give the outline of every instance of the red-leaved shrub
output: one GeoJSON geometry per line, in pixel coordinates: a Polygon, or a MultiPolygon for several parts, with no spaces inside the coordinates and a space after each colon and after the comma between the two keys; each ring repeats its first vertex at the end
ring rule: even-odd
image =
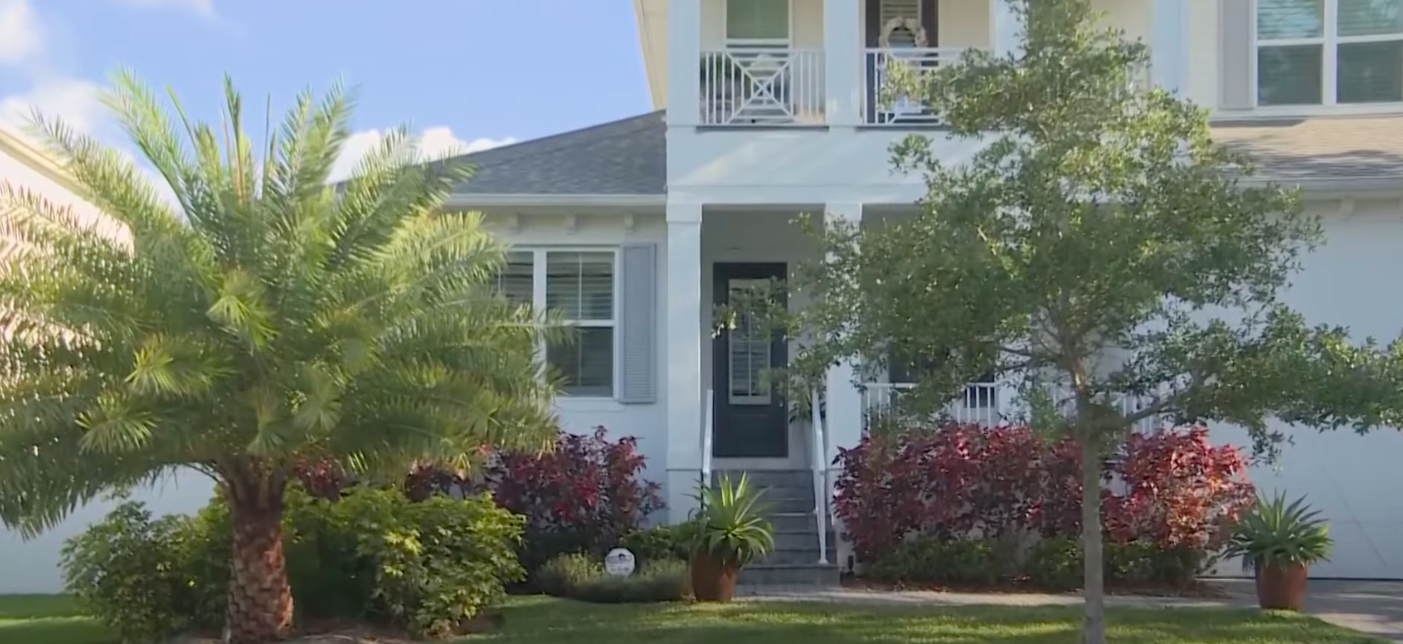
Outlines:
{"type": "Polygon", "coordinates": [[[637,450],[637,440],[629,436],[611,442],[604,427],[598,427],[592,435],[561,434],[553,450],[545,453],[525,452],[507,452],[498,455],[486,470],[485,481],[498,505],[526,517],[525,549],[521,560],[529,572],[561,553],[587,552],[601,555],[624,535],[641,528],[645,516],[663,507],[658,484],[638,478],[645,465],[645,459],[637,450]]]}
{"type": "MultiPolygon", "coordinates": [[[[858,446],[841,452],[835,512],[843,521],[860,559],[868,561],[916,534],[941,539],[976,538],[1014,541],[1028,534],[1075,537],[1080,531],[1080,451],[1070,439],[1047,443],[1026,426],[983,427],[976,425],[947,424],[931,432],[909,432],[899,436],[867,436],[858,446]]],[[[1205,427],[1192,427],[1132,436],[1103,472],[1102,508],[1107,537],[1114,542],[1148,541],[1163,549],[1182,548],[1209,551],[1220,547],[1228,525],[1251,501],[1254,490],[1245,477],[1247,462],[1236,448],[1210,445],[1205,427]]]]}

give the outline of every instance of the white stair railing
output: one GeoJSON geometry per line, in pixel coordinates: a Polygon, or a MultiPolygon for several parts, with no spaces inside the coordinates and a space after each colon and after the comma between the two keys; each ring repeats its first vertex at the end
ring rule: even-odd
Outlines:
{"type": "Polygon", "coordinates": [[[708,388],[705,403],[703,433],[701,441],[701,471],[702,483],[705,488],[710,488],[712,480],[712,447],[714,428],[713,412],[714,404],[714,389],[708,388]]]}
{"type": "Polygon", "coordinates": [[[816,389],[811,392],[811,405],[813,433],[812,460],[815,506],[814,511],[818,531],[819,557],[818,564],[827,566],[828,500],[828,492],[825,431],[819,393],[816,389]]]}

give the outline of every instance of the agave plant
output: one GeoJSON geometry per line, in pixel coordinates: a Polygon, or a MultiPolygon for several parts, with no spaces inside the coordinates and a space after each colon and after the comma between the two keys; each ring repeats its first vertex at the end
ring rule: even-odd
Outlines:
{"type": "Polygon", "coordinates": [[[696,497],[700,506],[694,519],[684,530],[690,537],[693,554],[714,557],[724,566],[738,569],[774,550],[773,525],[763,515],[766,506],[763,502],[763,491],[752,486],[747,475],[742,474],[734,486],[728,475],[722,475],[714,488],[701,487],[696,497]]]}
{"type": "Polygon", "coordinates": [[[1224,555],[1242,557],[1244,569],[1249,571],[1266,567],[1283,567],[1325,561],[1333,544],[1325,520],[1319,517],[1319,511],[1311,509],[1302,496],[1288,504],[1284,494],[1279,493],[1268,499],[1259,497],[1253,508],[1240,519],[1224,555]]]}

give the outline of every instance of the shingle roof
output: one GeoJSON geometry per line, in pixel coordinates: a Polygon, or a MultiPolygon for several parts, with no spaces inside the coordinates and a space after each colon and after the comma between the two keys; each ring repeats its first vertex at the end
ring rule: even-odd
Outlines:
{"type": "Polygon", "coordinates": [[[1403,178],[1403,116],[1351,116],[1274,119],[1213,123],[1214,139],[1255,156],[1261,175],[1272,180],[1287,181],[1310,179],[1403,178]]]}
{"type": "Polygon", "coordinates": [[[627,195],[666,194],[666,149],[663,110],[463,156],[476,165],[476,174],[454,190],[458,194],[534,194],[627,195]]]}
{"type": "MultiPolygon", "coordinates": [[[[476,175],[455,190],[457,194],[628,195],[660,195],[666,193],[666,130],[663,110],[464,156],[477,165],[476,175]]],[[[1369,178],[1403,178],[1403,115],[1261,119],[1213,122],[1214,138],[1255,156],[1262,177],[1280,181],[1369,178]]]]}

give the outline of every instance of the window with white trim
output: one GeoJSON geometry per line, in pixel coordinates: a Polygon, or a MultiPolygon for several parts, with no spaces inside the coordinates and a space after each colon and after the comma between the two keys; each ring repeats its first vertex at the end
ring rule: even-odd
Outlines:
{"type": "Polygon", "coordinates": [[[1298,105],[1323,105],[1403,102],[1403,0],[1256,0],[1256,65],[1257,103],[1261,106],[1298,105]]]}
{"type": "Polygon", "coordinates": [[[726,4],[726,37],[728,41],[788,41],[790,37],[790,0],[728,0],[726,4]]]}
{"type": "Polygon", "coordinates": [[[515,249],[508,253],[506,264],[497,279],[498,291],[512,301],[532,304],[537,310],[550,309],[557,311],[566,323],[575,328],[573,342],[541,348],[547,364],[565,378],[563,394],[585,397],[613,397],[614,388],[616,308],[615,299],[617,254],[616,250],[574,249],[515,249]]]}

